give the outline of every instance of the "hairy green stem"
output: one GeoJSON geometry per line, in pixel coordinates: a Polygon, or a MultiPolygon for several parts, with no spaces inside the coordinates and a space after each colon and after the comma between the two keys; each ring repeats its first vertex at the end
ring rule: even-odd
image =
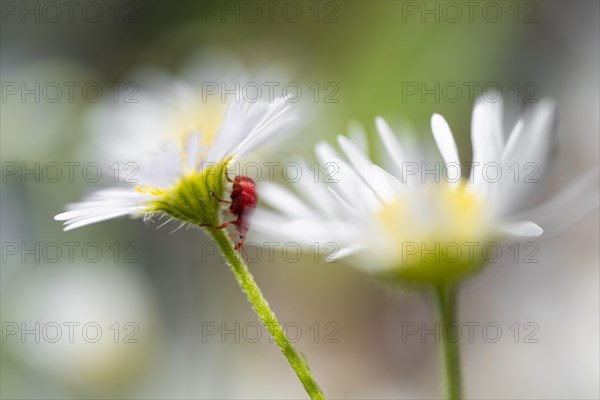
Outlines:
{"type": "Polygon", "coordinates": [[[457,292],[457,287],[452,284],[447,284],[436,288],[437,302],[438,310],[441,326],[441,334],[442,338],[440,352],[444,360],[446,380],[447,399],[455,400],[462,399],[461,373],[458,337],[447,333],[457,329],[456,314],[457,292]]]}
{"type": "Polygon", "coordinates": [[[258,317],[268,330],[306,390],[311,399],[325,399],[324,395],[317,383],[313,377],[306,361],[302,355],[297,352],[286,336],[283,329],[255,281],[247,267],[234,248],[233,244],[224,230],[218,229],[209,229],[208,231],[215,241],[219,246],[225,257],[242,290],[246,295],[258,317]]]}

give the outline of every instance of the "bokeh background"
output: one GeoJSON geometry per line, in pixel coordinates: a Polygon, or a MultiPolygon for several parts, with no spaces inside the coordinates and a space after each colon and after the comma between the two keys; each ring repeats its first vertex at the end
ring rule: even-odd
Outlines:
{"type": "MultiPolygon", "coordinates": [[[[1,146],[2,168],[1,211],[2,258],[1,277],[1,397],[8,399],[101,398],[163,399],[246,398],[302,398],[306,394],[263,328],[257,341],[257,321],[224,262],[207,249],[208,237],[199,230],[154,229],[156,225],[123,219],[64,233],[52,217],[89,190],[111,183],[109,178],[95,183],[82,179],[78,168],[71,183],[64,175],[54,183],[47,163],[96,162],[111,176],[104,150],[133,151],[136,146],[109,116],[98,120],[98,107],[136,107],[114,98],[115,90],[132,81],[142,92],[147,82],[134,80],[140,70],[159,70],[180,78],[214,79],[219,69],[243,69],[257,81],[294,82],[304,90],[297,107],[307,114],[291,145],[278,147],[268,160],[284,160],[299,154],[310,159],[310,149],[318,139],[330,139],[347,131],[350,120],[362,124],[371,140],[375,138],[373,118],[382,114],[399,132],[404,127],[430,141],[429,116],[436,111],[448,117],[463,156],[469,157],[472,99],[467,88],[472,85],[477,96],[485,86],[501,87],[506,107],[516,109],[548,95],[556,100],[560,114],[557,149],[549,176],[540,187],[540,199],[547,198],[587,170],[599,168],[599,3],[594,1],[474,2],[472,15],[462,2],[345,1],[335,2],[297,1],[292,3],[240,2],[144,1],[53,2],[60,15],[44,1],[3,1],[1,28],[1,146]],[[36,84],[58,83],[65,91],[57,102],[51,94],[12,94],[22,83],[34,88],[36,84]],[[81,88],[90,81],[103,90],[98,103],[82,94],[81,88]],[[76,82],[73,102],[67,95],[64,82],[76,82]],[[422,84],[438,93],[421,96],[422,84]],[[38,163],[39,173],[20,174],[38,163]],[[67,252],[73,242],[73,258],[67,252]]],[[[598,214],[563,231],[540,238],[536,264],[504,258],[467,283],[460,299],[460,320],[477,323],[473,343],[462,341],[466,396],[473,398],[599,398],[599,289],[598,214]],[[500,325],[503,335],[495,342],[481,332],[486,322],[500,325]]],[[[436,344],[433,335],[401,337],[408,323],[433,330],[434,320],[425,295],[389,290],[367,276],[344,265],[315,262],[312,253],[291,264],[278,251],[271,262],[266,256],[249,266],[272,306],[309,362],[324,391],[332,398],[436,398],[441,394],[436,344]]]]}

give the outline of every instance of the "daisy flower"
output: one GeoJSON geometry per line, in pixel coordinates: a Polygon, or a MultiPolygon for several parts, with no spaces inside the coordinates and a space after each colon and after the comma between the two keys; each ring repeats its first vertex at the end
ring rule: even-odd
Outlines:
{"type": "Polygon", "coordinates": [[[296,117],[283,97],[271,102],[262,101],[251,103],[240,97],[225,104],[208,105],[195,103],[198,108],[195,114],[187,110],[177,126],[172,126],[166,133],[179,138],[167,140],[161,151],[145,163],[139,166],[138,183],[126,184],[93,192],[80,202],[66,205],[67,211],[54,216],[56,220],[64,221],[65,231],[98,222],[123,216],[151,218],[154,214],[169,215],[167,222],[174,219],[181,220],[180,227],[189,224],[219,225],[219,203],[212,197],[211,191],[221,198],[225,188],[225,171],[229,163],[240,160],[276,135],[286,132],[296,117]]]}
{"type": "MultiPolygon", "coordinates": [[[[209,104],[194,95],[196,91],[185,86],[175,87],[174,106],[161,109],[156,102],[147,102],[133,118],[123,111],[121,122],[127,123],[139,119],[141,110],[151,107],[153,113],[165,113],[167,118],[157,117],[151,113],[143,116],[162,122],[159,126],[161,130],[172,138],[152,160],[139,166],[139,183],[100,190],[89,195],[80,202],[67,205],[67,211],[55,216],[55,220],[64,221],[66,231],[98,222],[123,216],[140,217],[150,221],[156,213],[167,217],[161,226],[172,220],[181,221],[178,229],[186,225],[208,226],[208,232],[219,247],[238,283],[259,318],[269,332],[312,399],[323,399],[324,395],[314,379],[305,359],[296,351],[261,292],[249,270],[237,253],[230,239],[223,230],[219,228],[221,203],[216,200],[222,198],[225,190],[227,169],[232,163],[243,160],[247,155],[282,133],[289,132],[291,123],[296,120],[296,114],[289,111],[289,98],[282,97],[269,101],[248,100],[242,95],[233,96],[225,105],[219,102],[209,104]]],[[[141,148],[146,134],[149,142],[153,142],[159,134],[155,126],[150,126],[147,133],[138,128],[122,132],[139,138],[141,148]]],[[[134,146],[126,146],[134,159],[140,159],[139,150],[134,146]]],[[[166,90],[163,95],[168,96],[172,91],[166,90]]]]}
{"type": "MultiPolygon", "coordinates": [[[[325,178],[314,175],[314,164],[310,168],[303,162],[303,173],[293,191],[278,185],[259,186],[262,200],[272,208],[256,211],[253,230],[265,239],[296,242],[312,249],[338,248],[327,257],[329,261],[343,258],[353,265],[389,281],[412,285],[433,291],[443,332],[441,346],[446,373],[447,398],[462,398],[462,390],[458,343],[446,329],[456,325],[456,301],[460,282],[483,266],[490,246],[507,237],[535,237],[543,234],[543,226],[560,227],[598,208],[598,177],[595,173],[584,177],[546,204],[530,210],[528,201],[538,188],[536,184],[546,168],[554,145],[555,105],[545,99],[519,118],[515,124],[504,131],[502,105],[479,100],[474,109],[471,129],[473,158],[470,164],[461,163],[454,137],[446,120],[438,113],[431,118],[431,130],[443,162],[430,162],[429,150],[416,148],[400,141],[381,117],[376,118],[377,129],[390,166],[383,169],[367,157],[366,140],[337,137],[341,153],[323,141],[315,147],[317,159],[329,175],[325,178]]],[[[353,137],[360,137],[354,129],[353,137]]]]}
{"type": "Polygon", "coordinates": [[[431,130],[443,162],[430,162],[426,150],[412,147],[398,139],[382,117],[375,118],[378,134],[391,165],[385,169],[371,162],[364,149],[364,140],[351,140],[344,136],[337,137],[341,153],[325,142],[319,143],[314,150],[321,167],[329,166],[330,175],[315,181],[314,171],[304,165],[303,175],[292,191],[280,185],[266,184],[259,187],[262,199],[271,209],[260,208],[255,215],[254,232],[264,238],[292,241],[308,247],[317,245],[338,248],[326,260],[331,261],[343,258],[358,268],[406,282],[442,286],[474,271],[492,257],[497,240],[510,237],[535,237],[541,235],[545,224],[551,227],[564,223],[565,207],[577,199],[583,204],[570,216],[575,220],[598,207],[597,176],[586,176],[549,203],[534,209],[528,209],[528,201],[539,187],[537,183],[546,169],[553,147],[553,133],[556,120],[555,105],[546,99],[522,115],[506,132],[503,126],[503,111],[501,103],[489,103],[479,99],[474,108],[471,131],[473,158],[470,163],[461,162],[453,135],[446,120],[437,113],[431,119],[431,130]],[[560,214],[562,222],[548,218],[560,214]]]}

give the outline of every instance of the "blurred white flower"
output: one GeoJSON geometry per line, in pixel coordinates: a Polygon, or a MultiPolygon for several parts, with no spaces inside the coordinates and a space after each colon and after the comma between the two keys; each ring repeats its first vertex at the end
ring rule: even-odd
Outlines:
{"type": "MultiPolygon", "coordinates": [[[[181,227],[187,223],[215,225],[218,221],[219,205],[210,193],[222,194],[224,190],[225,172],[227,165],[234,160],[240,160],[276,135],[288,132],[286,128],[297,118],[290,111],[285,98],[278,98],[271,102],[266,101],[250,102],[238,96],[224,104],[219,101],[211,102],[194,101],[177,103],[186,105],[184,109],[174,108],[166,111],[176,112],[174,117],[166,120],[173,122],[160,125],[163,136],[177,137],[179,140],[169,140],[159,153],[150,161],[139,165],[139,184],[130,183],[125,186],[99,190],[86,197],[82,202],[67,205],[67,211],[56,216],[56,220],[65,221],[65,231],[97,222],[126,215],[151,218],[154,213],[168,214],[172,218],[182,220],[181,227]]],[[[158,134],[155,127],[148,127],[152,142],[158,134]]],[[[142,148],[145,142],[143,137],[134,135],[142,148]]],[[[118,148],[121,144],[116,140],[112,145],[118,148]]],[[[157,121],[152,115],[148,115],[149,120],[157,121]]],[[[132,148],[132,156],[139,154],[132,148]]],[[[124,130],[123,135],[127,136],[130,132],[124,130]]],[[[169,96],[170,92],[165,92],[164,96],[169,96]]],[[[162,113],[159,108],[154,113],[162,113]]]]}
{"type": "Polygon", "coordinates": [[[111,87],[110,96],[106,96],[86,113],[86,131],[89,135],[84,151],[90,157],[102,162],[140,162],[146,160],[148,156],[160,150],[166,135],[182,147],[192,131],[213,132],[219,128],[226,103],[244,101],[251,103],[262,101],[271,103],[287,94],[280,90],[267,91],[264,82],[278,83],[288,81],[285,68],[276,66],[264,68],[259,72],[249,69],[236,55],[214,49],[199,53],[185,61],[176,74],[154,66],[144,66],[135,70],[120,82],[111,87]]]}
{"type": "Polygon", "coordinates": [[[559,195],[556,200],[537,209],[523,212],[527,199],[538,188],[536,184],[545,168],[552,150],[556,108],[549,100],[542,101],[517,121],[506,138],[502,123],[503,111],[500,103],[490,103],[480,100],[474,108],[472,122],[473,159],[469,177],[463,177],[462,171],[471,164],[461,164],[453,135],[445,119],[439,114],[432,115],[431,126],[434,138],[444,163],[429,163],[420,155],[428,152],[415,152],[401,144],[385,121],[379,116],[376,121],[379,136],[392,162],[389,172],[371,162],[361,145],[343,136],[337,138],[345,159],[327,143],[321,142],[314,148],[318,161],[332,173],[324,182],[323,176],[315,182],[314,170],[303,163],[303,174],[293,192],[279,185],[259,185],[261,197],[272,209],[259,208],[254,216],[253,229],[259,237],[296,242],[306,246],[333,244],[340,248],[329,256],[328,261],[347,257],[349,262],[360,268],[377,273],[390,273],[403,281],[439,283],[458,278],[483,265],[482,246],[505,237],[535,237],[544,233],[535,218],[547,222],[549,216],[569,214],[573,199],[585,200],[571,214],[572,219],[584,216],[598,207],[597,176],[587,176],[559,195]]]}

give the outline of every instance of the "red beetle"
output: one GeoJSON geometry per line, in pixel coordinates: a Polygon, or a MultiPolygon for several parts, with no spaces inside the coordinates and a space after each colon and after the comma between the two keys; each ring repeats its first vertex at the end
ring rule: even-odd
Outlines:
{"type": "Polygon", "coordinates": [[[219,226],[201,225],[199,226],[207,226],[216,229],[222,229],[231,224],[235,225],[236,229],[239,234],[240,239],[235,247],[236,251],[242,247],[249,229],[251,216],[256,206],[258,199],[256,191],[256,186],[254,180],[245,176],[236,176],[232,181],[227,175],[227,181],[233,183],[232,191],[230,195],[231,201],[221,199],[211,192],[212,196],[220,202],[230,204],[229,211],[238,218],[234,220],[225,222],[219,226]]]}

